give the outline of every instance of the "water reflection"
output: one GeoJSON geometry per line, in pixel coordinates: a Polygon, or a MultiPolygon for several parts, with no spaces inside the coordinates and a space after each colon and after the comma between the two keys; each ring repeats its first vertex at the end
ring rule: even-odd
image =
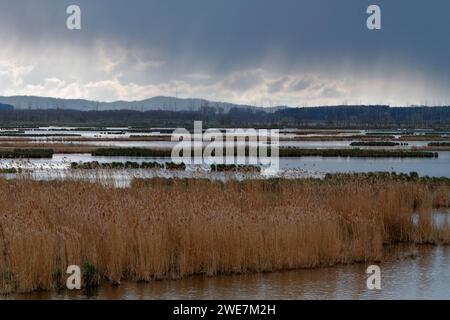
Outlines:
{"type": "Polygon", "coordinates": [[[158,281],[147,283],[123,283],[119,288],[106,285],[93,290],[82,292],[39,293],[28,295],[21,295],[10,298],[31,299],[240,299],[398,299],[450,299],[450,247],[408,246],[387,248],[385,261],[380,264],[382,272],[382,291],[369,291],[366,286],[366,270],[369,264],[364,263],[348,265],[341,265],[327,268],[244,275],[235,275],[211,277],[197,276],[182,280],[158,281]]]}

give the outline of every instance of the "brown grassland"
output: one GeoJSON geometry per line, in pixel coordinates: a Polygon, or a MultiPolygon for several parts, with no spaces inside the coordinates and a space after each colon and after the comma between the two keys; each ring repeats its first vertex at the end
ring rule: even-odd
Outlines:
{"type": "Polygon", "coordinates": [[[37,182],[25,179],[9,180],[0,179],[0,289],[2,293],[57,289],[64,284],[66,266],[74,264],[83,266],[84,285],[94,285],[105,281],[119,284],[121,280],[148,281],[157,279],[180,278],[197,274],[214,275],[224,273],[260,272],[300,268],[311,268],[346,263],[383,260],[383,245],[402,242],[411,243],[450,244],[450,232],[449,227],[434,225],[432,215],[433,209],[450,207],[449,184],[384,179],[376,180],[355,177],[351,179],[311,180],[262,180],[217,182],[193,179],[189,180],[165,179],[135,180],[129,188],[115,188],[99,183],[68,181],[37,182]]]}

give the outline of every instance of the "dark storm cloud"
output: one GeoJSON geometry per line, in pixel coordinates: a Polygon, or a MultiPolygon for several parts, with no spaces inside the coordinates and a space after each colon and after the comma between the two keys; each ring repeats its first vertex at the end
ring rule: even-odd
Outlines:
{"type": "Polygon", "coordinates": [[[259,63],[268,52],[277,51],[285,60],[280,62],[287,65],[301,63],[312,59],[316,56],[339,60],[343,58],[354,58],[365,61],[376,58],[381,54],[404,54],[406,58],[434,66],[450,66],[450,36],[450,2],[446,0],[399,0],[395,1],[359,0],[290,0],[272,1],[250,0],[127,0],[71,0],[2,0],[0,4],[1,27],[20,32],[15,36],[25,39],[62,39],[66,41],[78,41],[80,36],[87,44],[98,37],[113,39],[128,45],[156,49],[171,57],[181,55],[196,60],[206,62],[215,67],[229,67],[259,63]],[[82,8],[83,20],[83,29],[79,36],[71,36],[65,28],[65,8],[70,4],[78,4],[82,8]],[[365,10],[369,4],[378,4],[382,7],[383,31],[370,33],[365,27],[365,10]]]}
{"type": "MultiPolygon", "coordinates": [[[[450,2],[446,0],[384,0],[279,0],[275,1],[245,0],[120,0],[0,0],[0,28],[7,31],[9,39],[25,45],[52,43],[71,44],[88,48],[100,40],[114,43],[125,48],[138,51],[144,56],[153,55],[164,62],[164,71],[157,75],[153,72],[151,81],[165,81],[176,79],[193,72],[205,72],[211,75],[211,81],[240,70],[250,70],[262,67],[269,71],[281,73],[287,72],[310,73],[318,70],[331,76],[346,72],[353,75],[363,74],[390,77],[389,71],[399,72],[394,66],[412,69],[427,79],[448,83],[450,70],[450,2]],[[82,10],[82,30],[75,32],[65,29],[65,9],[70,4],[78,4],[82,10]],[[371,4],[379,4],[382,10],[382,31],[369,31],[366,27],[366,8],[371,4]]],[[[269,91],[283,86],[274,82],[269,91]]],[[[145,82],[146,76],[141,74],[136,81],[145,82]]],[[[306,80],[297,78],[298,85],[304,84],[306,80]]],[[[121,79],[135,77],[123,73],[121,79]]],[[[251,87],[247,80],[242,85],[251,87]]],[[[239,86],[238,82],[228,87],[239,86]]]]}

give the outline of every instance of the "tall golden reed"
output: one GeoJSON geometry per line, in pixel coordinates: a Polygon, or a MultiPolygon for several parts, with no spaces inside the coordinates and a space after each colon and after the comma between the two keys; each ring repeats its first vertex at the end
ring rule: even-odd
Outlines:
{"type": "Polygon", "coordinates": [[[10,181],[0,179],[0,289],[2,293],[53,289],[60,284],[60,277],[69,265],[89,265],[98,278],[116,283],[123,279],[146,281],[154,279],[178,278],[196,274],[241,273],[324,266],[361,261],[382,260],[384,244],[397,242],[426,243],[450,242],[448,227],[435,225],[432,218],[433,207],[449,207],[449,186],[413,182],[389,181],[370,182],[363,179],[355,179],[339,182],[323,182],[308,180],[229,181],[225,183],[205,180],[170,180],[158,179],[135,181],[130,188],[119,189],[96,183],[69,181],[38,182],[25,179],[10,181]]]}

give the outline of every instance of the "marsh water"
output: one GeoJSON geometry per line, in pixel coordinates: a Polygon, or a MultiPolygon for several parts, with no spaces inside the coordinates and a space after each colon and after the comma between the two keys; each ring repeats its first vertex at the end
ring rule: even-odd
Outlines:
{"type": "Polygon", "coordinates": [[[227,275],[211,277],[197,276],[179,280],[164,280],[145,283],[124,282],[118,287],[106,285],[87,291],[64,291],[56,293],[47,292],[13,296],[9,299],[238,299],[398,299],[450,299],[450,247],[413,246],[398,246],[386,249],[386,257],[383,262],[377,263],[381,269],[381,290],[369,290],[366,285],[367,277],[366,270],[370,263],[361,263],[314,269],[307,269],[267,273],[239,275],[227,275]]]}
{"type": "MultiPolygon", "coordinates": [[[[420,176],[443,177],[450,178],[450,151],[441,151],[438,158],[358,158],[336,157],[329,158],[319,157],[280,158],[279,167],[282,171],[300,171],[307,175],[315,176],[326,173],[353,172],[391,172],[404,173],[417,172],[420,176]]],[[[38,175],[45,177],[46,176],[59,175],[64,174],[64,170],[69,169],[72,162],[86,162],[97,161],[101,163],[122,162],[137,162],[137,163],[157,161],[163,163],[171,160],[167,158],[141,157],[98,157],[87,154],[55,154],[52,159],[40,159],[20,160],[4,159],[0,160],[0,168],[5,168],[18,167],[38,171],[38,175]]],[[[144,172],[129,171],[128,173],[140,174],[144,174],[144,172]]],[[[154,172],[146,173],[151,176],[158,174],[154,172]]]]}
{"type": "MultiPolygon", "coordinates": [[[[391,172],[404,173],[417,172],[420,176],[443,177],[450,178],[450,151],[438,151],[439,158],[377,158],[315,157],[281,158],[279,164],[280,171],[296,171],[295,177],[299,177],[298,172],[306,177],[323,175],[327,173],[376,172],[391,172]]],[[[143,137],[157,137],[168,136],[173,129],[169,128],[151,128],[139,131],[128,128],[82,128],[60,127],[43,127],[41,128],[9,129],[9,131],[0,130],[0,132],[14,132],[18,135],[28,136],[33,141],[40,144],[60,142],[66,144],[75,145],[79,144],[103,147],[135,147],[158,148],[171,148],[177,143],[169,141],[133,141],[143,137]],[[66,141],[67,136],[73,136],[94,139],[94,141],[66,141]],[[132,140],[126,140],[131,137],[135,138],[132,140]]],[[[96,157],[89,154],[55,154],[52,159],[9,160],[5,159],[0,159],[0,168],[18,167],[33,170],[36,177],[45,178],[64,175],[71,162],[86,162],[97,161],[101,163],[116,162],[166,162],[171,160],[160,158],[108,157],[96,157]]],[[[392,130],[388,131],[378,130],[373,131],[359,130],[345,130],[335,131],[331,130],[316,133],[297,129],[286,129],[279,132],[281,137],[290,137],[294,134],[303,137],[325,136],[332,137],[342,137],[356,135],[388,135],[397,138],[406,132],[403,130],[392,130]]],[[[399,141],[400,145],[389,147],[358,147],[358,148],[381,149],[408,149],[424,147],[433,140],[423,139],[427,135],[439,136],[450,141],[450,133],[419,130],[407,133],[422,138],[415,141],[399,141]]],[[[280,141],[280,147],[291,148],[340,149],[353,148],[350,141],[339,141],[280,141]]],[[[127,175],[152,176],[160,174],[167,175],[167,173],[149,173],[128,171],[127,175]]],[[[0,142],[5,143],[15,143],[7,140],[12,137],[7,133],[0,135],[0,142]]],[[[289,172],[285,176],[289,177],[289,172]]]]}

